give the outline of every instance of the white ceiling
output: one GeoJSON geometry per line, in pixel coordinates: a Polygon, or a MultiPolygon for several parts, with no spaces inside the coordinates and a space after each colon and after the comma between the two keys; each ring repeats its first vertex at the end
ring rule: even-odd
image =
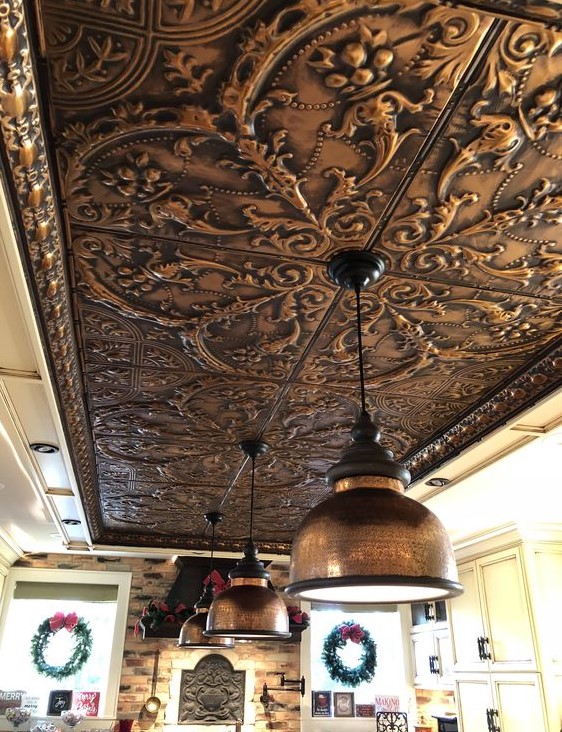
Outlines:
{"type": "MultiPolygon", "coordinates": [[[[18,553],[50,551],[97,551],[107,554],[107,548],[92,546],[83,511],[73,477],[71,464],[42,348],[5,198],[0,194],[0,396],[0,537],[18,553]],[[60,452],[50,455],[38,454],[29,447],[35,441],[58,445],[60,452]],[[67,519],[79,520],[79,526],[68,526],[62,522],[67,519]]],[[[562,480],[559,476],[562,454],[562,390],[443,467],[436,473],[410,489],[409,495],[423,501],[438,514],[447,527],[454,543],[459,546],[484,532],[497,531],[513,523],[527,528],[534,524],[562,525],[562,480]],[[427,480],[443,476],[451,481],[444,489],[427,486],[427,480]]],[[[133,549],[127,550],[141,555],[170,554],[164,550],[133,549]]]]}

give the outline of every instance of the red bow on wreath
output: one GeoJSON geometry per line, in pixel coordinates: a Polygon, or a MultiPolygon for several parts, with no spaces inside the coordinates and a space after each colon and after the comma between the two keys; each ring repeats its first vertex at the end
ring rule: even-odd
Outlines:
{"type": "Polygon", "coordinates": [[[58,612],[49,619],[49,625],[52,632],[55,632],[64,627],[68,632],[72,632],[76,626],[78,621],[78,617],[75,611],[66,615],[62,612],[58,612]]]}
{"type": "Polygon", "coordinates": [[[346,641],[349,639],[351,642],[359,644],[364,637],[365,633],[362,631],[361,627],[357,624],[350,625],[342,624],[339,629],[341,634],[342,640],[346,641]]]}

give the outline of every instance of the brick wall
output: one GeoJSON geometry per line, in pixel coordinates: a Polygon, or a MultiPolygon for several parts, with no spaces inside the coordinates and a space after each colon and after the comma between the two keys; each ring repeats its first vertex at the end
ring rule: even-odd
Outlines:
{"type": "Polygon", "coordinates": [[[452,714],[456,714],[455,696],[453,690],[427,690],[418,688],[415,692],[417,712],[418,712],[418,722],[425,724],[436,732],[438,728],[438,723],[431,715],[438,713],[441,715],[452,714]]]}
{"type": "MultiPolygon", "coordinates": [[[[142,635],[134,636],[134,626],[144,607],[151,599],[165,599],[177,573],[175,565],[168,560],[95,556],[50,554],[28,556],[18,561],[15,566],[23,567],[99,571],[121,571],[133,573],[118,704],[118,716],[133,717],[136,721],[132,732],[142,729],[161,730],[167,705],[172,663],[196,652],[177,648],[173,639],[142,639],[142,635]],[[159,673],[156,692],[162,701],[162,706],[155,721],[139,717],[145,699],[150,695],[155,649],[160,649],[159,673]]],[[[264,681],[270,686],[278,685],[274,672],[286,671],[287,678],[296,679],[300,677],[300,655],[298,643],[267,642],[237,643],[235,653],[245,667],[253,669],[255,676],[254,700],[255,732],[278,729],[287,732],[298,732],[300,728],[300,695],[295,692],[271,692],[272,701],[266,713],[259,699],[264,681]]],[[[274,586],[285,583],[286,566],[281,564],[268,567],[274,586]]]]}

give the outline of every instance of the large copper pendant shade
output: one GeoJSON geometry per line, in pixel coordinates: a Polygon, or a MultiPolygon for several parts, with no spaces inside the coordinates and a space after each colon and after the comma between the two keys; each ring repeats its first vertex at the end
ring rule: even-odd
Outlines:
{"type": "Polygon", "coordinates": [[[249,540],[244,548],[244,556],[229,574],[232,586],[215,598],[209,610],[205,635],[210,637],[223,636],[246,640],[277,640],[290,638],[288,614],[286,606],[276,592],[268,587],[269,574],[257,556],[257,548],[253,541],[253,516],[255,457],[267,452],[268,446],[264,442],[254,440],[241,442],[241,448],[252,460],[251,485],[250,528],[249,540]]]}
{"type": "Polygon", "coordinates": [[[327,482],[334,490],[334,494],[310,511],[301,524],[293,540],[287,593],[302,600],[332,603],[405,603],[452,597],[462,593],[451,543],[442,523],[428,508],[403,494],[411,478],[408,470],[394,460],[392,452],[379,445],[380,432],[366,410],[361,335],[361,290],[376,281],[384,271],[384,262],[379,255],[361,250],[339,253],[329,264],[328,273],[336,284],[356,292],[356,302],[361,400],[361,413],[351,433],[353,442],[344,452],[339,462],[327,471],[327,482]]]}
{"type": "Polygon", "coordinates": [[[223,514],[219,512],[210,512],[205,514],[205,518],[212,528],[211,554],[209,572],[209,581],[205,587],[201,596],[194,608],[195,613],[185,620],[180,631],[178,647],[194,649],[202,649],[233,648],[235,643],[233,638],[229,638],[217,636],[213,637],[207,637],[203,634],[206,629],[208,611],[214,598],[214,585],[211,577],[213,570],[213,562],[215,539],[215,526],[223,519],[223,514]]]}

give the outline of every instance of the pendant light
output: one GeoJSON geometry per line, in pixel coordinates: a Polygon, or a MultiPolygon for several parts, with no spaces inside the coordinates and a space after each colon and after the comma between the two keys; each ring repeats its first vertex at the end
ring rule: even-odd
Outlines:
{"type": "Polygon", "coordinates": [[[215,527],[223,518],[223,514],[217,511],[204,514],[205,519],[212,528],[211,551],[209,573],[209,580],[200,598],[194,607],[194,614],[185,620],[180,631],[178,647],[182,648],[201,649],[234,648],[234,639],[220,636],[212,637],[207,637],[203,635],[206,628],[207,614],[214,598],[215,587],[212,578],[214,566],[215,527]]]}
{"type": "Polygon", "coordinates": [[[408,470],[393,459],[393,453],[379,444],[380,431],[366,411],[362,340],[360,293],[363,289],[377,281],[384,271],[384,260],[377,254],[364,251],[344,251],[335,256],[328,265],[328,275],[338,286],[355,291],[361,407],[360,415],[351,432],[352,444],[345,449],[340,460],[327,471],[327,482],[335,493],[310,511],[301,524],[293,540],[287,593],[302,600],[332,603],[406,603],[453,597],[462,593],[451,543],[443,525],[429,509],[403,493],[411,478],[408,470]]]}
{"type": "Polygon", "coordinates": [[[247,640],[277,640],[290,638],[288,614],[284,603],[274,590],[267,587],[270,576],[263,564],[257,557],[257,548],[253,541],[254,484],[255,470],[255,458],[268,450],[268,444],[257,440],[249,440],[240,443],[241,450],[251,459],[251,478],[249,538],[243,550],[243,557],[229,574],[232,586],[215,598],[208,612],[206,636],[223,636],[247,640]]]}

